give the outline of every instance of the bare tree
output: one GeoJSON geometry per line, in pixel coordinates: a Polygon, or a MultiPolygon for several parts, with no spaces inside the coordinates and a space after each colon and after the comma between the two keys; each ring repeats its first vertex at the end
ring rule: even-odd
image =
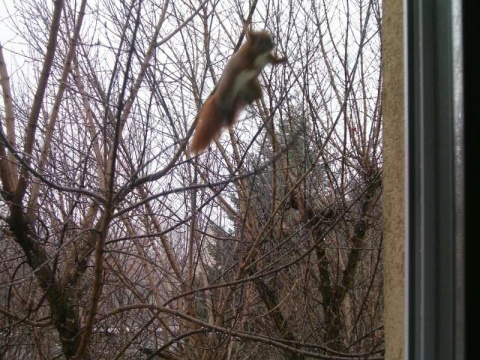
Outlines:
{"type": "Polygon", "coordinates": [[[0,83],[3,102],[0,108],[1,230],[0,279],[0,357],[42,359],[233,359],[256,358],[279,359],[383,359],[381,144],[380,6],[378,0],[288,2],[193,1],[107,0],[58,1],[26,1],[7,8],[8,15],[0,23],[13,36],[0,39],[0,83]],[[260,76],[265,95],[205,153],[191,159],[187,150],[197,111],[213,89],[228,58],[244,40],[244,25],[267,29],[275,36],[278,53],[289,58],[288,65],[268,69],[260,76]]]}

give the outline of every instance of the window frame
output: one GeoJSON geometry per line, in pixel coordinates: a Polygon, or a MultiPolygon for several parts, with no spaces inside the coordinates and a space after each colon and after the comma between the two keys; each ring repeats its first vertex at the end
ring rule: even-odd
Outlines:
{"type": "Polygon", "coordinates": [[[407,296],[406,329],[406,355],[408,359],[436,360],[465,359],[464,329],[465,319],[465,291],[464,181],[464,118],[463,95],[464,80],[462,30],[462,0],[405,0],[405,50],[406,97],[406,235],[406,292],[407,296]]]}

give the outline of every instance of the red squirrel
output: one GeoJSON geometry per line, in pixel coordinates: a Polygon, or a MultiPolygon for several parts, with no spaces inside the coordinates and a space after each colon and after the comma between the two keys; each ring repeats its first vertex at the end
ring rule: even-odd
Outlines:
{"type": "Polygon", "coordinates": [[[198,115],[199,119],[190,146],[190,151],[194,154],[199,154],[207,148],[213,139],[218,138],[223,127],[230,126],[234,124],[239,113],[248,105],[263,96],[258,77],[263,68],[268,64],[279,64],[287,61],[287,58],[277,58],[272,52],[275,46],[271,37],[267,31],[249,31],[247,35],[247,40],[231,58],[227,64],[217,86],[201,108],[198,115]]]}

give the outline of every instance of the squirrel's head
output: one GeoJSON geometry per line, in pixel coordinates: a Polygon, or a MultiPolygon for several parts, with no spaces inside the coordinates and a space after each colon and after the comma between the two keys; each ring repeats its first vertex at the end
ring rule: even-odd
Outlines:
{"type": "Polygon", "coordinates": [[[249,31],[248,34],[248,41],[252,43],[252,49],[255,53],[259,54],[269,52],[274,49],[275,45],[271,36],[267,31],[249,31]]]}

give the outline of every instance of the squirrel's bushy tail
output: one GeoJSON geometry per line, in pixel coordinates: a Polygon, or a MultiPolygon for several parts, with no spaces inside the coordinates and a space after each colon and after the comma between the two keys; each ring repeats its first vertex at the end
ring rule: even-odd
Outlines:
{"type": "Polygon", "coordinates": [[[211,96],[203,105],[198,115],[199,118],[196,127],[190,146],[190,150],[192,154],[198,154],[204,151],[209,145],[213,139],[219,136],[224,123],[224,121],[217,105],[215,96],[211,96]]]}
{"type": "Polygon", "coordinates": [[[204,151],[209,145],[211,141],[219,137],[224,126],[232,126],[234,123],[239,112],[243,109],[245,105],[244,101],[240,100],[235,101],[233,105],[233,109],[229,111],[222,110],[219,105],[217,98],[214,94],[207,99],[200,111],[198,117],[199,117],[193,137],[190,144],[190,152],[193,154],[198,154],[204,151]]]}

